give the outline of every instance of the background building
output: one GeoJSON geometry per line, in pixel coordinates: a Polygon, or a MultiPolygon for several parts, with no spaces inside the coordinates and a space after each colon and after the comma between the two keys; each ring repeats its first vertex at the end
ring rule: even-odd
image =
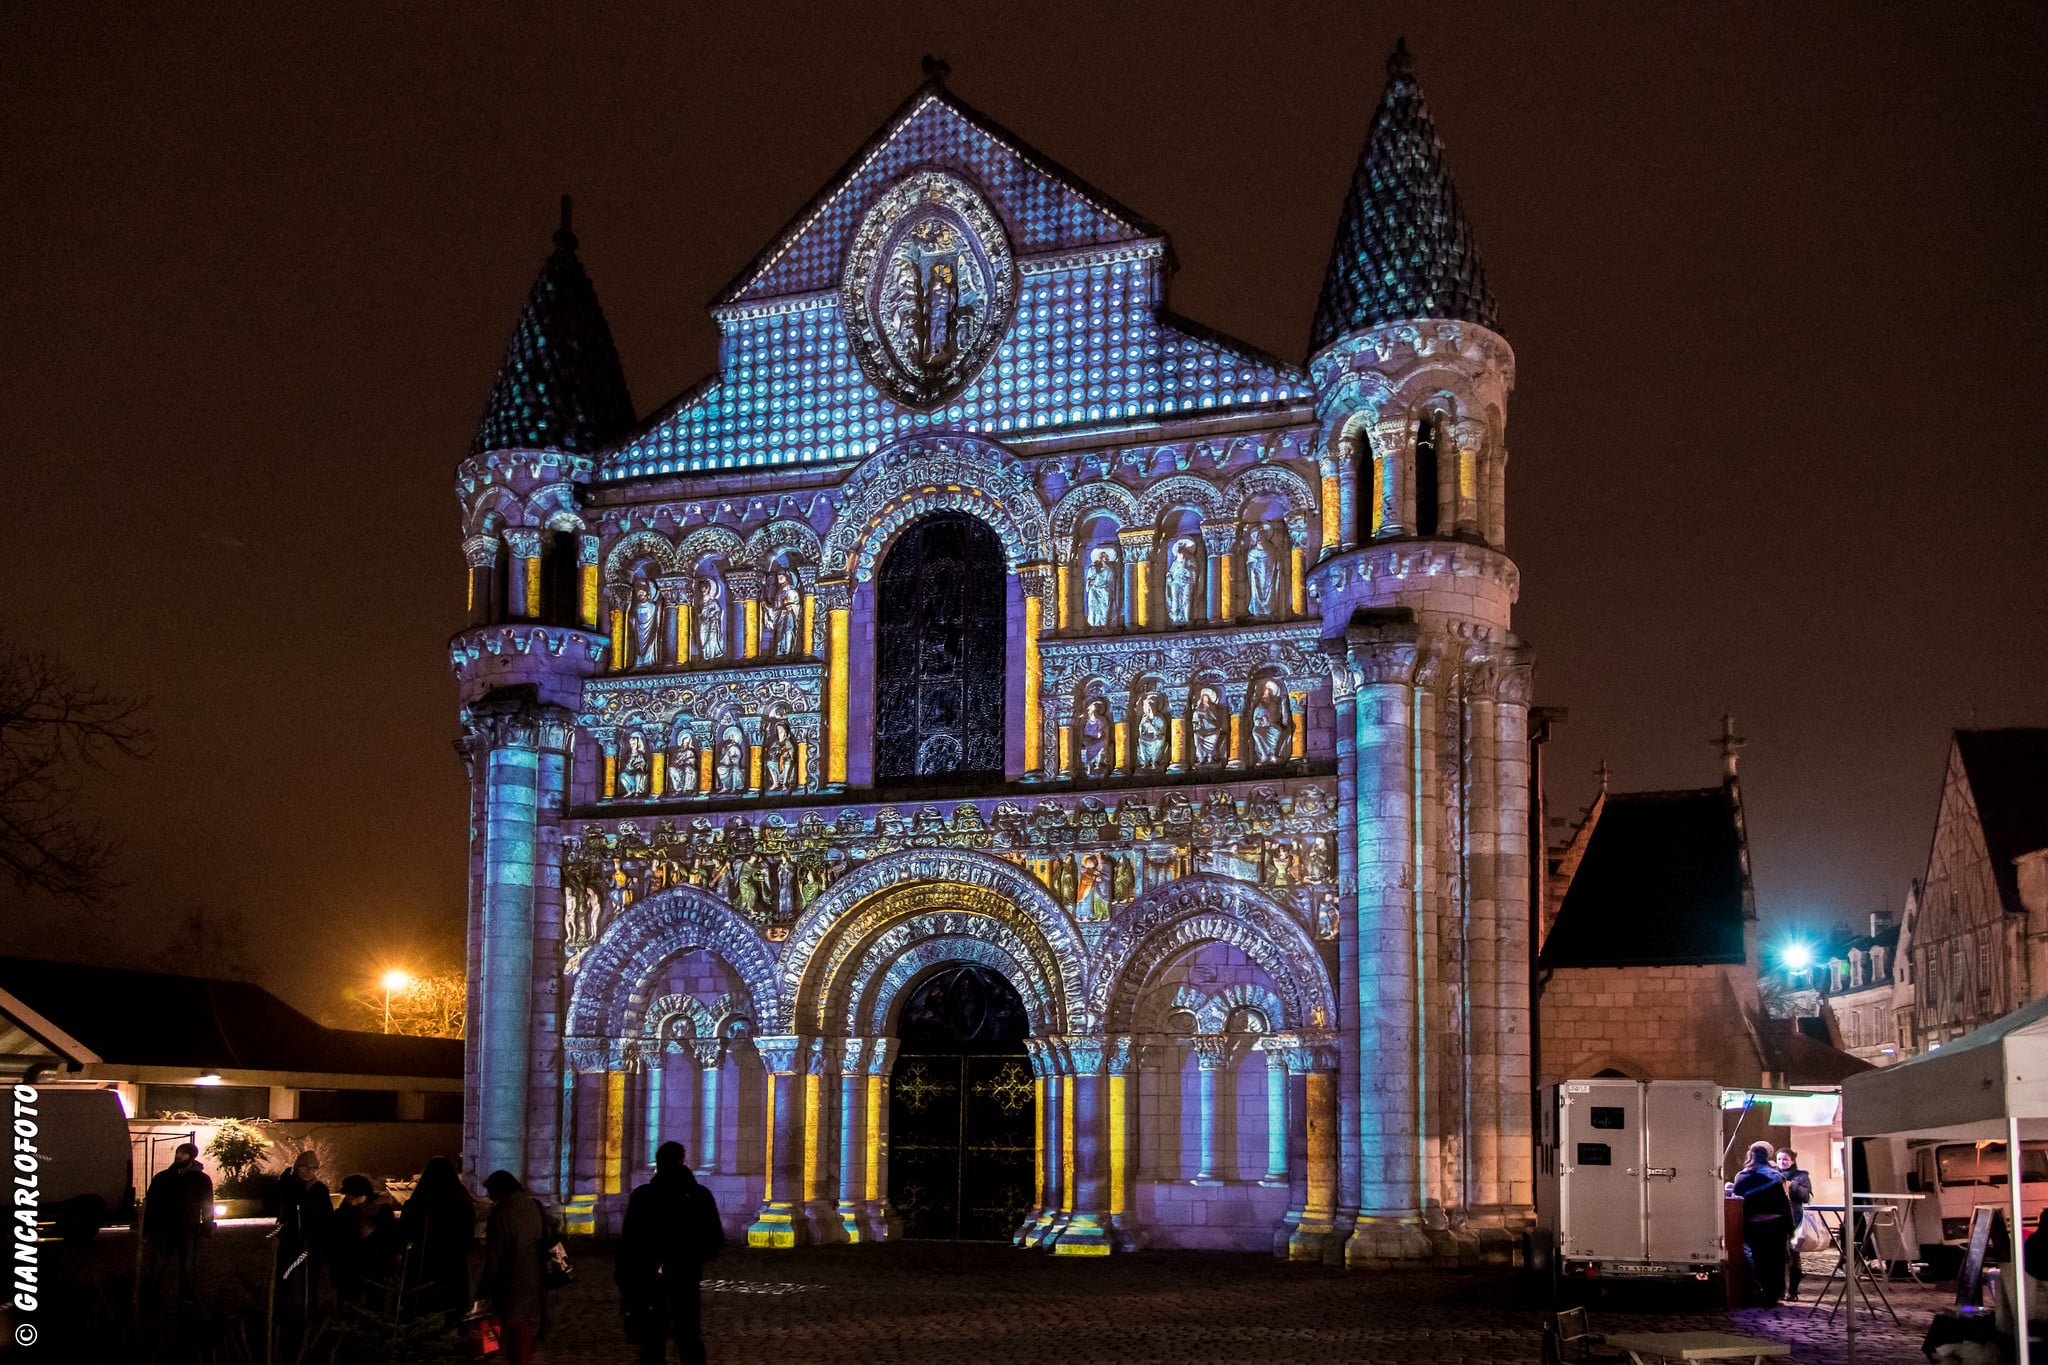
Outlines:
{"type": "Polygon", "coordinates": [[[1958,730],[1953,735],[1925,874],[1916,887],[1898,949],[1903,974],[1901,1036],[1916,1053],[1941,1045],[2048,993],[2048,815],[2048,728],[1958,730]]]}

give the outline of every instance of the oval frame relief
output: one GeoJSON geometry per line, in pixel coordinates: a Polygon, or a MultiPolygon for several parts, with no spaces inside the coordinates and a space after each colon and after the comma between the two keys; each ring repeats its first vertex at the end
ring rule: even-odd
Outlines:
{"type": "Polygon", "coordinates": [[[856,357],[870,380],[898,403],[926,412],[946,402],[972,381],[1000,343],[1017,301],[1019,273],[1006,231],[988,202],[964,181],[943,171],[925,170],[909,174],[889,188],[864,216],[847,256],[841,287],[841,309],[856,357]]]}

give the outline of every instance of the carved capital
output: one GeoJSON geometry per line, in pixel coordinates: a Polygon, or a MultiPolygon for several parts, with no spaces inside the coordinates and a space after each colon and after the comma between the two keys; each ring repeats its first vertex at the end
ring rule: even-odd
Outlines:
{"type": "Polygon", "coordinates": [[[1226,1070],[1232,1058],[1232,1038],[1223,1034],[1198,1034],[1188,1037],[1187,1043],[1196,1056],[1199,1070],[1207,1071],[1226,1070]]]}
{"type": "Polygon", "coordinates": [[[1066,1057],[1068,1074],[1092,1076],[1100,1074],[1103,1070],[1108,1050],[1107,1039],[1099,1036],[1085,1037],[1071,1035],[1059,1040],[1059,1045],[1066,1057]]]}
{"type": "Polygon", "coordinates": [[[767,1035],[756,1037],[753,1041],[765,1070],[773,1074],[789,1074],[795,1072],[804,1061],[811,1040],[799,1035],[767,1035]]]}
{"type": "Polygon", "coordinates": [[[1325,1031],[1303,1031],[1269,1035],[1262,1045],[1267,1051],[1279,1054],[1291,1074],[1325,1073],[1335,1071],[1338,1065],[1337,1034],[1325,1031]]]}
{"type": "Polygon", "coordinates": [[[866,1056],[871,1040],[866,1038],[848,1038],[840,1041],[839,1056],[838,1060],[841,1071],[847,1075],[858,1075],[863,1073],[866,1065],[866,1056]]]}
{"type": "Polygon", "coordinates": [[[539,528],[509,527],[502,532],[503,538],[512,555],[521,559],[539,558],[541,551],[541,532],[539,528]]]}
{"type": "Polygon", "coordinates": [[[592,534],[585,534],[578,537],[577,547],[578,551],[578,565],[584,567],[594,567],[600,563],[600,538],[592,534]]]}
{"type": "Polygon", "coordinates": [[[465,538],[462,543],[466,564],[472,568],[494,568],[500,544],[499,537],[489,534],[482,534],[465,538]]]}
{"type": "Polygon", "coordinates": [[[1133,1076],[1137,1074],[1141,1051],[1134,1036],[1127,1034],[1108,1036],[1105,1063],[1109,1074],[1113,1076],[1133,1076]]]}
{"type": "Polygon", "coordinates": [[[509,698],[490,693],[464,709],[462,717],[465,732],[464,745],[469,754],[497,748],[519,748],[564,752],[573,741],[574,717],[565,708],[520,697],[509,698]]]}
{"type": "Polygon", "coordinates": [[[1237,527],[1229,522],[1221,524],[1205,524],[1202,529],[1202,535],[1209,553],[1216,555],[1225,555],[1230,553],[1237,541],[1237,527]]]}
{"type": "Polygon", "coordinates": [[[698,1066],[707,1071],[717,1069],[722,1063],[726,1045],[724,1040],[716,1038],[692,1038],[683,1041],[683,1045],[698,1066]]]}
{"type": "Polygon", "coordinates": [[[816,583],[815,598],[818,608],[825,611],[849,609],[851,605],[853,585],[850,580],[843,578],[822,578],[816,583]]]}
{"type": "Polygon", "coordinates": [[[1476,455],[1485,448],[1487,437],[1487,425],[1476,418],[1464,418],[1452,424],[1448,434],[1456,449],[1461,452],[1476,455]]]}
{"type": "Polygon", "coordinates": [[[877,1037],[869,1040],[870,1046],[867,1053],[867,1075],[886,1077],[890,1075],[900,1047],[900,1040],[892,1037],[877,1037]]]}

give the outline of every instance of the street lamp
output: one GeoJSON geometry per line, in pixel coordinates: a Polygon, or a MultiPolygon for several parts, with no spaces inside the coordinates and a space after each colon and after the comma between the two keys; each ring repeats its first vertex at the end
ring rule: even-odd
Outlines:
{"type": "Polygon", "coordinates": [[[413,979],[405,970],[395,968],[384,972],[381,981],[383,989],[383,1033],[390,1033],[390,1004],[391,996],[394,991],[402,991],[412,983],[413,979]]]}

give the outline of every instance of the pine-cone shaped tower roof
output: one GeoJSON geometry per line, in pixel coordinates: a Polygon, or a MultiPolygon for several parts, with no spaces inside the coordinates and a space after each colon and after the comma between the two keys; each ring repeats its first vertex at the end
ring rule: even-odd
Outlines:
{"type": "Polygon", "coordinates": [[[1471,321],[1499,331],[1497,311],[1480,259],[1403,40],[1388,60],[1388,81],[1347,195],[1313,324],[1311,354],[1350,332],[1393,321],[1428,318],[1471,321]]]}
{"type": "Polygon", "coordinates": [[[471,453],[500,449],[554,449],[589,455],[627,434],[635,423],[634,411],[614,342],[594,288],[577,255],[577,240],[570,228],[570,201],[564,196],[562,224],[554,238],[555,250],[544,264],[521,313],[492,390],[471,453]]]}

